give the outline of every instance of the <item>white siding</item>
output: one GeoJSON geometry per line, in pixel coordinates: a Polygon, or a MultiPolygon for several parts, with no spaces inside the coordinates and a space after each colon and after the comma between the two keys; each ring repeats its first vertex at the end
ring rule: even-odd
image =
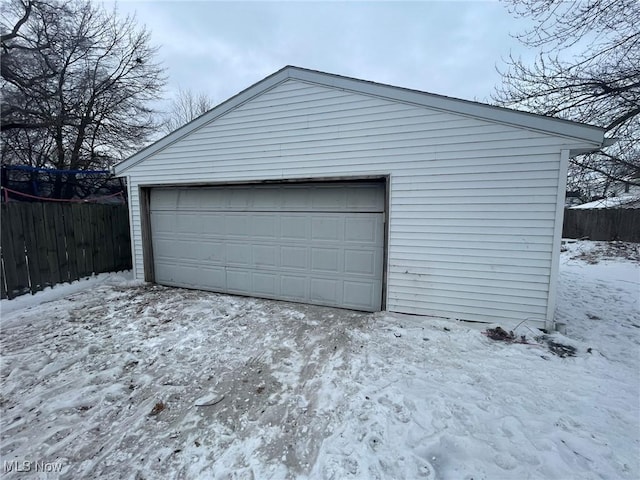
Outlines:
{"type": "Polygon", "coordinates": [[[143,277],[138,186],[185,183],[227,182],[345,176],[390,175],[387,306],[390,311],[489,321],[532,318],[543,320],[547,317],[561,150],[571,142],[562,138],[501,124],[293,80],[288,80],[187,135],[127,170],[131,186],[132,221],[136,276],[143,277]]]}

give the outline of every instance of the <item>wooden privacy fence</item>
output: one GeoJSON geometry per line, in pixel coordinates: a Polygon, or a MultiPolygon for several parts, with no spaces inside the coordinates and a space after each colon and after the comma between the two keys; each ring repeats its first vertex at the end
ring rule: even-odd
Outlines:
{"type": "Polygon", "coordinates": [[[563,238],[587,238],[591,240],[598,240],[609,241],[614,240],[634,242],[640,242],[640,209],[610,208],[612,209],[565,209],[563,231],[563,238]]]}
{"type": "Polygon", "coordinates": [[[2,223],[0,252],[2,269],[1,290],[2,298],[12,298],[29,292],[34,293],[46,287],[103,272],[131,269],[131,256],[128,211],[127,205],[51,203],[16,203],[2,204],[1,209],[1,219],[2,223]]]}

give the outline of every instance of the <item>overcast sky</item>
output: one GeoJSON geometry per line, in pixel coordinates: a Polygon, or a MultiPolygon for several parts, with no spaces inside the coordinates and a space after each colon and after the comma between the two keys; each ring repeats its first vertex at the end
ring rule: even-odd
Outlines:
{"type": "Polygon", "coordinates": [[[487,101],[501,78],[495,69],[510,52],[528,58],[533,56],[509,35],[522,31],[526,26],[525,22],[510,15],[504,3],[491,1],[343,2],[249,2],[120,0],[117,8],[122,15],[135,13],[139,23],[147,26],[169,77],[166,94],[168,98],[180,88],[206,93],[218,104],[286,65],[291,65],[472,100],[487,101]]]}

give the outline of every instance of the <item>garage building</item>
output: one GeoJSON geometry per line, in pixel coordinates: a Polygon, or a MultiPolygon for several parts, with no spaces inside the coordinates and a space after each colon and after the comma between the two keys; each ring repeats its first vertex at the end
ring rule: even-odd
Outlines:
{"type": "Polygon", "coordinates": [[[529,320],[533,324],[552,329],[568,158],[601,147],[605,131],[596,127],[422,92],[289,66],[254,85],[114,167],[115,175],[128,177],[134,277],[167,285],[370,311],[379,310],[489,322],[529,320]]]}

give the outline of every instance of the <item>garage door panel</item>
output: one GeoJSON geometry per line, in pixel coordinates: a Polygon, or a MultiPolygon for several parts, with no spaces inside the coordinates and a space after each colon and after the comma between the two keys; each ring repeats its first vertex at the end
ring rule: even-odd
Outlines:
{"type": "Polygon", "coordinates": [[[346,281],[344,283],[345,300],[346,306],[354,308],[363,308],[376,302],[376,297],[379,285],[368,282],[346,281]]]}
{"type": "Polygon", "coordinates": [[[271,273],[265,272],[252,272],[252,291],[251,293],[263,296],[273,297],[278,295],[279,291],[279,280],[277,275],[275,272],[271,273]]]}
{"type": "Polygon", "coordinates": [[[308,211],[312,210],[312,201],[313,195],[309,195],[309,189],[310,188],[298,185],[291,185],[287,187],[277,189],[280,200],[280,209],[284,211],[298,210],[299,211],[308,211]]]}
{"type": "Polygon", "coordinates": [[[180,202],[179,209],[192,208],[201,211],[219,211],[227,207],[228,199],[225,191],[218,190],[189,189],[184,191],[188,191],[194,200],[191,204],[180,202]]]}
{"type": "Polygon", "coordinates": [[[163,283],[178,286],[183,286],[196,288],[200,285],[205,284],[210,286],[210,289],[223,288],[226,282],[226,275],[224,267],[213,267],[209,266],[205,268],[200,265],[195,263],[190,265],[184,264],[176,267],[174,263],[164,263],[160,262],[155,264],[156,275],[160,275],[164,279],[163,283]]]}
{"type": "Polygon", "coordinates": [[[156,282],[161,283],[245,295],[305,302],[374,311],[381,308],[381,297],[384,225],[382,210],[385,189],[380,185],[334,185],[327,186],[285,186],[281,185],[204,188],[151,189],[151,232],[156,282]]]}
{"type": "Polygon", "coordinates": [[[153,216],[154,228],[155,232],[164,234],[177,232],[176,223],[176,215],[172,212],[154,212],[153,216]]]}
{"type": "Polygon", "coordinates": [[[298,269],[306,271],[309,267],[308,258],[309,255],[308,248],[304,247],[286,246],[281,246],[281,256],[280,265],[285,269],[298,269]]]}
{"type": "Polygon", "coordinates": [[[350,242],[356,242],[360,243],[364,242],[372,244],[378,244],[380,240],[378,237],[380,228],[380,219],[378,219],[376,215],[368,215],[352,216],[345,218],[345,241],[350,242]]]}
{"type": "Polygon", "coordinates": [[[197,190],[193,189],[189,190],[187,189],[183,189],[178,191],[176,198],[177,205],[180,209],[189,210],[196,210],[200,208],[201,204],[202,196],[197,190]]]}
{"type": "Polygon", "coordinates": [[[155,242],[156,259],[160,261],[164,260],[165,262],[170,261],[174,263],[178,262],[181,259],[190,259],[199,260],[200,256],[198,253],[202,247],[199,240],[194,239],[192,240],[180,238],[158,238],[155,242]]]}
{"type": "Polygon", "coordinates": [[[253,199],[251,195],[247,192],[246,188],[239,188],[235,189],[228,189],[228,203],[229,207],[236,209],[240,209],[247,210],[253,205],[253,199]]]}
{"type": "Polygon", "coordinates": [[[178,271],[180,267],[176,267],[175,263],[164,263],[156,259],[154,267],[155,273],[156,276],[163,279],[163,282],[168,282],[173,280],[174,275],[177,276],[179,275],[178,271]]]}
{"type": "Polygon", "coordinates": [[[243,270],[228,268],[227,267],[226,272],[227,288],[230,293],[248,294],[251,288],[251,271],[247,269],[243,270]]]}
{"type": "Polygon", "coordinates": [[[311,249],[311,270],[319,272],[338,273],[342,273],[341,260],[341,251],[338,247],[332,248],[318,248],[316,247],[311,249]]]}
{"type": "Polygon", "coordinates": [[[341,216],[333,215],[331,216],[328,215],[324,216],[314,216],[311,220],[311,236],[314,241],[341,241],[343,238],[344,224],[344,220],[341,216]]]}
{"type": "Polygon", "coordinates": [[[377,266],[379,259],[376,251],[355,250],[346,249],[344,253],[345,260],[344,265],[344,273],[354,275],[360,275],[373,276],[377,274],[377,266]]]}
{"type": "Polygon", "coordinates": [[[200,252],[198,259],[204,261],[205,265],[209,263],[218,264],[223,264],[226,259],[226,246],[224,243],[212,242],[203,242],[201,237],[198,251],[200,252]]]}
{"type": "Polygon", "coordinates": [[[230,243],[226,245],[226,264],[234,266],[251,266],[251,257],[252,259],[251,244],[230,243]]]}
{"type": "Polygon", "coordinates": [[[176,189],[152,189],[150,195],[150,202],[155,212],[164,210],[173,211],[177,208],[177,197],[180,190],[176,189]]]}
{"type": "Polygon", "coordinates": [[[192,234],[203,234],[203,223],[199,216],[191,213],[176,216],[174,224],[175,231],[176,233],[183,232],[188,232],[192,234]]]}
{"type": "Polygon", "coordinates": [[[355,210],[367,210],[373,212],[384,212],[384,196],[380,194],[380,190],[368,188],[353,188],[346,191],[346,203],[348,210],[352,211],[355,210]]]}
{"type": "Polygon", "coordinates": [[[223,234],[230,237],[248,237],[250,232],[250,218],[245,214],[226,214],[224,217],[224,223],[219,226],[223,234]]]}
{"type": "Polygon", "coordinates": [[[271,188],[264,188],[260,189],[257,189],[254,194],[250,189],[245,189],[245,195],[249,195],[252,196],[252,201],[251,205],[254,209],[256,208],[274,211],[280,210],[282,206],[282,196],[279,190],[271,188]]]}
{"type": "Polygon", "coordinates": [[[226,287],[226,274],[224,266],[208,266],[204,267],[200,265],[197,266],[193,266],[189,271],[190,278],[192,287],[197,287],[200,285],[209,285],[211,289],[222,289],[226,287]]]}
{"type": "Polygon", "coordinates": [[[279,249],[277,245],[252,245],[252,253],[253,265],[257,267],[266,266],[270,266],[274,267],[278,266],[279,255],[278,254],[279,249]]]}
{"type": "Polygon", "coordinates": [[[307,290],[308,280],[307,276],[297,276],[286,274],[282,275],[280,284],[281,286],[280,294],[284,299],[300,301],[305,301],[309,299],[309,295],[307,290]]]}
{"type": "Polygon", "coordinates": [[[251,235],[256,238],[273,239],[275,240],[279,238],[279,231],[280,223],[278,214],[266,214],[264,215],[253,215],[251,218],[251,235]]]}
{"type": "Polygon", "coordinates": [[[287,215],[281,216],[280,222],[281,240],[305,240],[310,239],[310,218],[298,214],[297,216],[287,215]]]}
{"type": "Polygon", "coordinates": [[[346,205],[346,190],[341,190],[337,191],[334,189],[318,187],[313,193],[310,210],[325,210],[339,209],[344,205],[346,205]]]}
{"type": "Polygon", "coordinates": [[[327,278],[312,278],[310,282],[310,300],[321,304],[338,305],[342,303],[340,298],[338,298],[337,291],[338,293],[337,284],[335,280],[327,278]]]}
{"type": "Polygon", "coordinates": [[[225,218],[225,214],[218,212],[204,212],[195,216],[196,218],[192,218],[191,221],[196,221],[197,218],[198,220],[202,227],[201,231],[203,235],[211,234],[216,235],[220,234],[224,232],[225,218]]]}

